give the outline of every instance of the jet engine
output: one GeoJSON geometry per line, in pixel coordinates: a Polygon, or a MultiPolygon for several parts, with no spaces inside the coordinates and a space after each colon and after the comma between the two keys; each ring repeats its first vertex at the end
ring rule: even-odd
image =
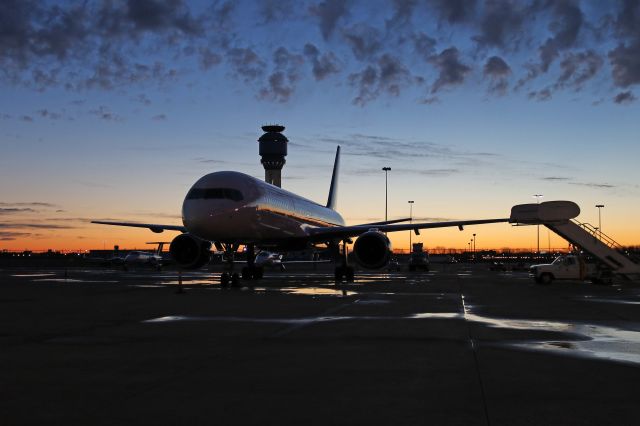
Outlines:
{"type": "Polygon", "coordinates": [[[354,244],[354,252],[357,262],[362,266],[369,269],[376,269],[385,266],[389,261],[392,254],[391,243],[385,234],[376,230],[370,230],[357,238],[354,244]]]}
{"type": "Polygon", "coordinates": [[[179,235],[172,240],[169,251],[175,262],[181,267],[185,269],[196,269],[201,267],[210,261],[211,255],[210,251],[211,243],[193,236],[187,233],[179,235]]]}

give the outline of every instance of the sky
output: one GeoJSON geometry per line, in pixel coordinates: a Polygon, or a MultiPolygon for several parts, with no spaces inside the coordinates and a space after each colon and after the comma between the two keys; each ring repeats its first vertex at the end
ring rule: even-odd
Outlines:
{"type": "MultiPolygon", "coordinates": [[[[281,123],[289,140],[287,162],[283,170],[283,187],[320,203],[326,202],[335,147],[343,146],[338,210],[350,224],[384,219],[385,176],[382,167],[388,166],[389,218],[408,217],[411,199],[415,221],[478,219],[508,217],[512,205],[536,202],[532,194],[543,194],[542,200],[572,200],[582,207],[578,220],[598,226],[598,204],[602,204],[602,230],[623,245],[640,244],[640,174],[639,167],[640,1],[376,0],[311,0],[215,1],[157,0],[50,1],[4,0],[0,5],[0,249],[67,250],[119,247],[141,248],[159,236],[143,230],[89,224],[94,219],[180,224],[180,206],[191,185],[204,173],[234,169],[263,179],[257,142],[263,124],[281,123]]],[[[414,239],[429,247],[465,248],[475,232],[477,248],[536,248],[537,228],[497,225],[424,231],[414,239]]],[[[542,230],[540,247],[566,248],[566,242],[542,230]]],[[[393,234],[394,248],[408,247],[408,232],[393,234]]],[[[159,237],[169,241],[174,235],[166,232],[159,237]]]]}

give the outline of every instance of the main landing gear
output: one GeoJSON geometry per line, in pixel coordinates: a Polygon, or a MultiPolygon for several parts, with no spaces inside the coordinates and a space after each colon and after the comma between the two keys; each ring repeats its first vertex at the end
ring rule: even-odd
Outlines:
{"type": "Polygon", "coordinates": [[[246,246],[247,266],[242,268],[241,275],[233,271],[234,267],[234,256],[238,248],[238,244],[222,244],[225,255],[225,271],[222,273],[220,282],[223,288],[240,286],[240,277],[244,280],[261,279],[263,276],[263,268],[255,265],[255,248],[253,244],[249,244],[246,246]]]}
{"type": "Polygon", "coordinates": [[[253,244],[250,244],[246,246],[247,248],[246,252],[247,260],[247,266],[241,269],[242,279],[248,280],[255,279],[263,279],[263,268],[255,265],[255,248],[253,244]]]}
{"type": "Polygon", "coordinates": [[[233,271],[234,267],[234,259],[235,253],[238,248],[238,244],[222,244],[224,251],[224,256],[225,262],[224,269],[225,269],[221,276],[221,287],[226,288],[230,285],[234,287],[238,287],[240,280],[239,274],[233,271]]]}
{"type": "MultiPolygon", "coordinates": [[[[346,282],[354,282],[354,268],[348,265],[348,252],[347,243],[351,241],[348,240],[344,240],[342,246],[342,253],[338,253],[341,263],[340,265],[336,266],[335,271],[335,281],[336,285],[342,282],[343,278],[344,278],[346,282]]],[[[338,246],[338,251],[340,250],[338,246]]]]}

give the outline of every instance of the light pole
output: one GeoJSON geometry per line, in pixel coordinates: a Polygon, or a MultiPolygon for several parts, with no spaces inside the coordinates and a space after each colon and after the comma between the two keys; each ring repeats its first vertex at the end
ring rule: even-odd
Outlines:
{"type": "MultiPolygon", "coordinates": [[[[412,230],[409,230],[409,251],[411,254],[412,248],[412,230]]],[[[409,200],[408,203],[410,206],[410,224],[412,224],[412,207],[414,203],[414,201],[413,200],[409,200]]]]}
{"type": "Polygon", "coordinates": [[[475,261],[476,255],[476,235],[474,232],[473,237],[473,255],[475,261]]]}
{"type": "Polygon", "coordinates": [[[594,206],[597,208],[598,208],[598,213],[599,223],[598,230],[599,239],[601,240],[602,233],[601,228],[601,208],[605,207],[604,206],[603,204],[598,204],[594,206]]]}
{"type": "Polygon", "coordinates": [[[382,170],[385,171],[385,221],[389,220],[388,219],[388,172],[392,169],[389,167],[383,167],[382,170]]]}
{"type": "MultiPolygon", "coordinates": [[[[537,224],[537,253],[539,256],[540,252],[539,229],[539,224],[537,224]]],[[[533,197],[535,197],[537,201],[537,204],[541,203],[540,202],[540,198],[543,197],[543,194],[534,194],[533,197]]]]}

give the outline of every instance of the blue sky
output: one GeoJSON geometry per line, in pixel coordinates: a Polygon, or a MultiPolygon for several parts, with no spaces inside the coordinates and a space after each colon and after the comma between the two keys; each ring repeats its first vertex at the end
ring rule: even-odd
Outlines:
{"type": "MultiPolygon", "coordinates": [[[[4,1],[0,6],[0,143],[0,247],[90,247],[104,243],[139,244],[146,235],[94,228],[86,219],[104,218],[177,223],[181,201],[192,182],[209,171],[232,169],[262,177],[256,150],[261,124],[283,123],[290,143],[282,186],[321,202],[325,200],[335,144],[344,146],[339,209],[351,224],[384,215],[383,166],[390,166],[390,215],[407,215],[407,200],[414,199],[414,215],[425,219],[502,217],[515,203],[532,202],[532,193],[543,193],[546,199],[573,199],[583,207],[582,221],[597,221],[595,203],[604,203],[611,235],[627,244],[638,243],[640,228],[631,221],[640,206],[637,86],[640,82],[640,6],[638,1],[455,1],[433,0],[377,1],[266,1],[208,2],[134,0],[128,1],[4,1]]],[[[523,230],[493,229],[490,242],[497,246],[526,246],[531,240],[523,230]]],[[[438,245],[463,247],[462,236],[434,233],[438,245]]]]}

